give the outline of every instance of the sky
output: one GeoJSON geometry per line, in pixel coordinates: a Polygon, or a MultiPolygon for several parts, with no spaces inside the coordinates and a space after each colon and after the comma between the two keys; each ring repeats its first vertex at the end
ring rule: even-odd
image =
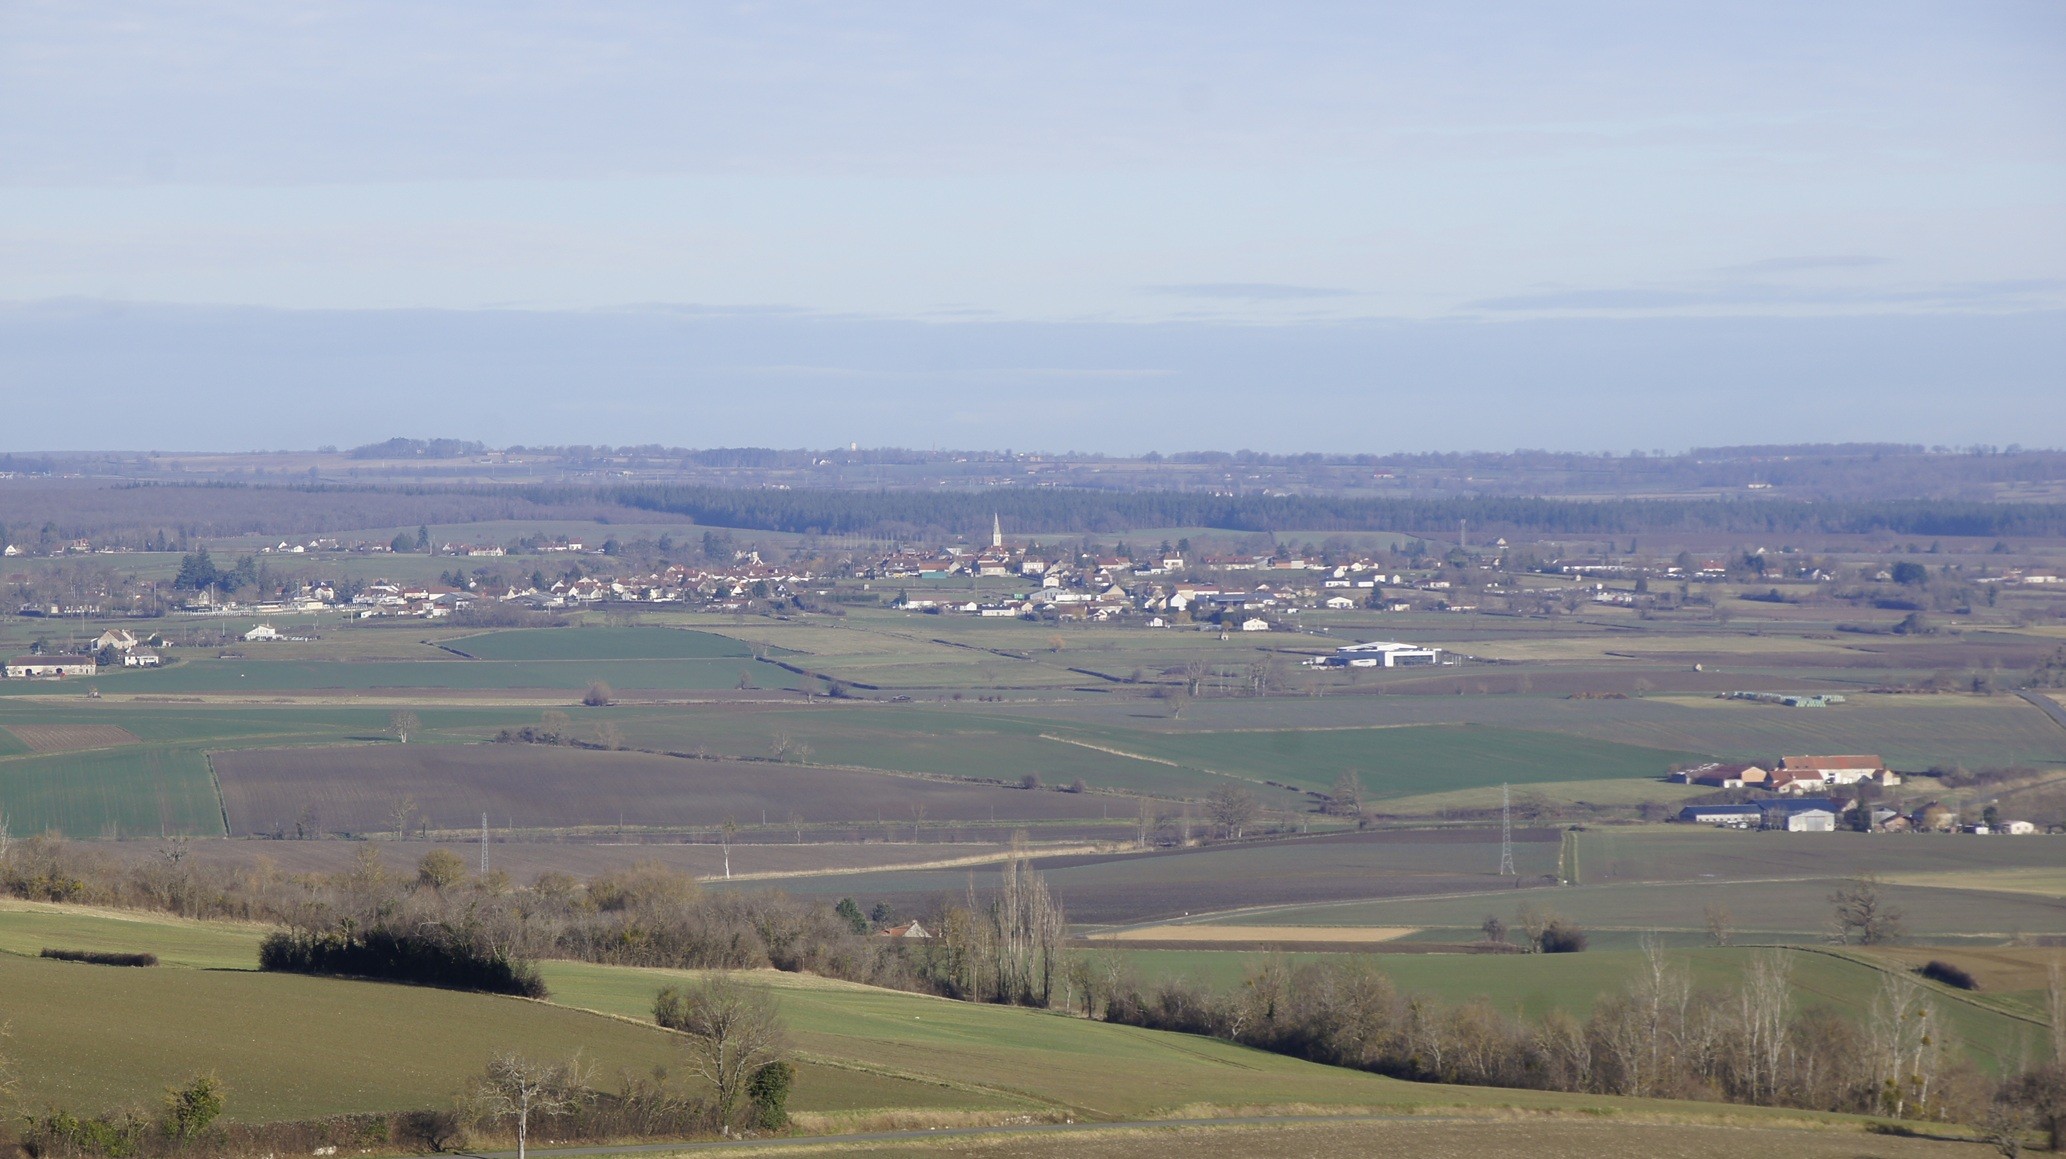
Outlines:
{"type": "Polygon", "coordinates": [[[2066,7],[2051,0],[1851,3],[1119,4],[206,3],[0,2],[0,449],[257,449],[436,435],[509,443],[842,444],[1104,450],[1670,449],[1721,442],[1876,441],[2066,445],[2066,7]]]}

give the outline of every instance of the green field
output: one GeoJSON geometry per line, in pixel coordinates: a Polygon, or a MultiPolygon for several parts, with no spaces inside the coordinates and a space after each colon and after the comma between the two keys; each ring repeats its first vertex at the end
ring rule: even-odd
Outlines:
{"type": "Polygon", "coordinates": [[[778,734],[807,742],[821,763],[1014,779],[1031,771],[1054,783],[1081,777],[1093,786],[1159,794],[1201,796],[1229,780],[1274,782],[1326,791],[1341,772],[1356,770],[1371,801],[1488,786],[1624,778],[1653,787],[1672,764],[1700,759],[1697,752],[1647,748],[1548,732],[1469,726],[1451,726],[1231,731],[1190,728],[1180,721],[1138,728],[973,709],[918,707],[742,712],[705,710],[654,715],[628,712],[621,726],[631,742],[642,747],[742,755],[763,755],[778,734]]]}
{"type": "Polygon", "coordinates": [[[501,631],[453,638],[443,642],[445,646],[485,661],[710,659],[751,657],[751,649],[737,640],[702,632],[656,627],[583,627],[573,630],[535,629],[501,631]]]}
{"type": "MultiPolygon", "coordinates": [[[[192,923],[129,922],[106,916],[0,910],[0,1012],[12,1021],[30,1102],[94,1108],[151,1100],[167,1085],[210,1069],[226,1081],[233,1116],[250,1120],[439,1105],[495,1051],[514,1048],[545,1056],[582,1050],[606,1079],[624,1070],[638,1075],[674,1062],[674,1046],[662,1032],[642,1026],[657,989],[689,974],[558,962],[545,965],[552,1004],[419,988],[218,968],[249,949],[249,931],[192,923]],[[151,970],[99,967],[22,957],[17,946],[93,940],[160,953],[167,963],[151,970]]],[[[1602,1101],[1528,1092],[1415,1085],[1266,1054],[1214,1040],[1091,1022],[1051,1013],[962,1003],[770,972],[750,976],[775,990],[803,1060],[791,1109],[835,1115],[885,1108],[1028,1110],[1052,1108],[1080,1117],[1140,1117],[1196,1105],[1573,1107],[1602,1101]]]]}
{"type": "MultiPolygon", "coordinates": [[[[626,690],[711,690],[735,688],[744,676],[756,688],[800,688],[800,677],[748,657],[737,659],[469,661],[447,655],[443,660],[365,662],[281,659],[196,659],[160,671],[123,673],[94,678],[107,693],[179,695],[197,693],[346,692],[385,689],[422,689],[473,691],[550,689],[577,694],[596,679],[626,690]]],[[[49,692],[53,686],[44,682],[20,691],[49,692]]]]}
{"type": "Polygon", "coordinates": [[[158,745],[125,747],[0,760],[0,807],[9,815],[11,831],[20,834],[55,829],[77,836],[222,835],[221,808],[205,757],[195,749],[158,745]]]}

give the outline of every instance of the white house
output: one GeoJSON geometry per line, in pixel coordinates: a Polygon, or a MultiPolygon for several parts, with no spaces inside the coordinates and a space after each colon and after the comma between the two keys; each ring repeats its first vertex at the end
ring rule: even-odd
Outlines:
{"type": "Polygon", "coordinates": [[[106,649],[127,652],[137,647],[139,641],[134,634],[122,629],[109,629],[95,639],[91,650],[98,652],[106,649]]]}
{"type": "Polygon", "coordinates": [[[141,649],[137,649],[125,653],[122,658],[122,663],[124,667],[142,668],[147,667],[158,667],[162,665],[162,658],[157,652],[141,649]]]}
{"type": "Polygon", "coordinates": [[[1271,627],[1267,620],[1257,617],[1252,617],[1241,622],[1240,630],[1246,632],[1269,631],[1271,627]]]}
{"type": "Polygon", "coordinates": [[[1353,662],[1362,659],[1378,660],[1378,666],[1390,668],[1395,667],[1440,664],[1441,649],[1394,642],[1369,642],[1342,646],[1336,649],[1335,663],[1365,666],[1353,662]]]}
{"type": "Polygon", "coordinates": [[[1341,610],[1350,609],[1356,607],[1356,601],[1348,597],[1338,595],[1325,600],[1325,606],[1330,609],[1341,610]]]}
{"type": "Polygon", "coordinates": [[[243,636],[244,641],[275,641],[281,638],[280,632],[268,624],[260,624],[247,631],[243,636]]]}

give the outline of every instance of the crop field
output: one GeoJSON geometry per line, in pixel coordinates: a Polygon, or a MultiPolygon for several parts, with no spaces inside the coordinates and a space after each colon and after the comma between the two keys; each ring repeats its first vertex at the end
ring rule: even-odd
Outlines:
{"type": "MultiPolygon", "coordinates": [[[[1426,931],[1418,936],[1440,941],[1468,940],[1489,913],[1513,923],[1520,905],[1527,904],[1565,916],[1593,934],[1597,945],[1610,943],[1599,935],[1616,931],[1629,936],[1654,931],[1704,937],[1706,906],[1726,906],[1739,942],[1818,942],[1828,939],[1832,923],[1830,896],[1844,881],[1835,877],[1779,877],[1763,881],[1718,881],[1698,883],[1622,883],[1520,891],[1507,898],[1492,896],[1429,898],[1405,897],[1274,909],[1222,919],[1231,924],[1412,927],[1426,931]]],[[[2006,938],[2018,935],[2066,935],[2066,901],[2026,895],[1963,889],[1888,884],[1881,887],[1886,900],[1903,911],[1903,927],[1912,938],[2006,938]]]]}
{"type": "Polygon", "coordinates": [[[223,825],[220,807],[205,757],[197,750],[163,745],[142,745],[0,760],[0,807],[9,815],[11,831],[20,834],[55,829],[73,836],[222,835],[223,825]]]}
{"type": "Polygon", "coordinates": [[[735,688],[744,681],[757,688],[798,688],[800,678],[777,667],[748,658],[719,658],[660,660],[469,661],[447,655],[445,660],[369,662],[247,658],[192,660],[169,669],[132,672],[96,678],[105,692],[177,695],[200,693],[365,692],[385,689],[463,691],[544,689],[577,694],[596,679],[622,690],[710,690],[735,688]]]}
{"type": "Polygon", "coordinates": [[[805,823],[992,822],[1103,819],[1111,798],[769,762],[748,763],[528,745],[413,746],[403,745],[226,751],[213,756],[231,826],[237,834],[273,832],[310,810],[326,832],[392,831],[394,803],[408,796],[432,825],[464,826],[485,811],[496,826],[518,828],[696,826],[757,823],[764,814],[777,825],[794,815],[805,823]]]}
{"type": "Polygon", "coordinates": [[[767,756],[780,744],[809,746],[814,762],[958,776],[992,777],[1012,781],[1032,772],[1051,784],[1066,784],[1080,777],[1092,787],[1171,795],[1205,794],[1229,779],[1161,762],[1122,755],[1103,742],[1069,743],[1073,732],[1052,730],[1038,720],[947,708],[849,705],[802,709],[691,709],[660,714],[630,710],[619,725],[628,742],[641,748],[742,756],[767,756]]]}
{"type": "MultiPolygon", "coordinates": [[[[1204,699],[1189,705],[1184,716],[1193,727],[1212,730],[1369,728],[1412,724],[1475,725],[1548,732],[1655,748],[1708,753],[1728,759],[1769,761],[1787,753],[1876,752],[1897,768],[1912,770],[1938,765],[1976,768],[2031,764],[2066,765],[2066,730],[2017,697],[1861,695],[1842,688],[1852,701],[1827,709],[1790,709],[1695,695],[1647,696],[1618,700],[1575,700],[1551,695],[1451,696],[1402,695],[1204,699]]],[[[1103,705],[1051,710],[1058,720],[1115,722],[1126,710],[1103,705]]]]}
{"type": "MultiPolygon", "coordinates": [[[[1088,855],[1037,858],[1035,864],[1064,905],[1071,922],[1091,926],[1120,925],[1244,907],[1355,899],[1510,890],[1516,879],[1497,877],[1497,832],[1458,830],[1356,833],[1301,840],[1130,855],[1088,855]]],[[[865,905],[884,899],[902,912],[921,913],[935,898],[962,896],[972,880],[979,890],[989,885],[990,871],[896,871],[784,882],[784,888],[799,895],[853,896],[865,905]]],[[[1559,834],[1546,829],[1516,832],[1516,864],[1525,878],[1555,871],[1559,834]]],[[[1371,923],[1356,917],[1333,922],[1266,922],[1262,924],[1411,925],[1415,922],[1371,923]]]]}
{"type": "MultiPolygon", "coordinates": [[[[1274,782],[1324,791],[1344,771],[1357,771],[1370,801],[1515,783],[1618,779],[1662,800],[1674,796],[1658,781],[1671,765],[1702,758],[1697,752],[1645,748],[1551,732],[1463,726],[1250,730],[1191,728],[1180,721],[1133,727],[1014,711],[932,706],[888,707],[870,705],[838,709],[629,713],[620,727],[637,747],[736,755],[764,755],[779,738],[810,744],[815,758],[826,763],[1014,779],[1028,771],[1062,784],[1079,776],[1093,786],[1162,795],[1203,795],[1229,781],[1274,782]]],[[[1265,798],[1265,804],[1304,809],[1303,800],[1265,798]]]]}
{"type": "Polygon", "coordinates": [[[750,648],[736,640],[701,632],[658,627],[584,627],[573,630],[536,629],[510,630],[452,638],[442,642],[445,647],[485,661],[536,661],[698,659],[747,658],[753,654],[750,648]]]}
{"type": "Polygon", "coordinates": [[[1672,765],[1702,758],[1693,751],[1652,749],[1549,733],[1471,726],[1420,726],[1372,729],[1286,730],[1143,735],[1137,742],[1143,754],[1192,766],[1325,790],[1342,771],[1357,771],[1369,800],[1492,785],[1609,777],[1660,778],[1672,765]]]}
{"type": "MultiPolygon", "coordinates": [[[[734,879],[749,881],[817,875],[834,875],[886,868],[995,863],[1008,855],[1010,845],[977,841],[949,841],[930,831],[920,840],[827,841],[805,828],[802,843],[794,843],[794,831],[771,820],[769,827],[743,825],[729,855],[734,879]]],[[[492,865],[518,882],[529,882],[550,871],[582,878],[650,863],[705,878],[722,877],[726,858],[715,833],[705,830],[694,843],[651,841],[551,842],[505,841],[498,832],[490,847],[492,865]]],[[[190,865],[252,868],[262,862],[284,874],[347,872],[369,844],[343,840],[230,839],[193,841],[184,851],[190,865]]],[[[433,849],[445,849],[472,865],[480,855],[477,843],[463,840],[382,842],[370,846],[386,865],[399,872],[412,873],[415,862],[433,849]]],[[[97,850],[130,865],[162,857],[162,842],[141,841],[97,846],[97,850]]]]}
{"type": "Polygon", "coordinates": [[[2039,835],[2014,837],[1937,834],[1897,834],[1742,832],[1690,825],[1655,827],[1597,827],[1576,835],[1580,882],[1709,879],[1748,879],[1793,876],[1831,877],[1866,872],[1914,876],[1940,872],[2053,868],[2066,863],[2066,838],[2039,835]]]}
{"type": "Polygon", "coordinates": [[[108,747],[139,742],[139,737],[118,725],[40,724],[16,723],[5,728],[32,751],[39,753],[59,752],[108,747]]]}

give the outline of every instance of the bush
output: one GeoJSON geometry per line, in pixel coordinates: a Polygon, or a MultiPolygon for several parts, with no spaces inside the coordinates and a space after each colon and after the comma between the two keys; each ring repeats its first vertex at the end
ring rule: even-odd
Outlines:
{"type": "Polygon", "coordinates": [[[614,690],[605,682],[597,680],[588,685],[581,702],[586,707],[601,707],[609,705],[614,700],[614,690]]]}
{"type": "Polygon", "coordinates": [[[1974,991],[1979,989],[1979,983],[1969,972],[1958,966],[1942,960],[1932,960],[1925,965],[1917,969],[1917,973],[1928,979],[1963,990],[1974,991]]]}
{"type": "Polygon", "coordinates": [[[787,1126],[786,1101],[794,1082],[794,1069],[788,1062],[779,1060],[760,1067],[753,1075],[748,1086],[748,1096],[753,1109],[753,1117],[756,1125],[765,1130],[778,1130],[787,1126]]]}
{"type": "Polygon", "coordinates": [[[473,946],[448,934],[396,932],[378,929],[360,933],[279,932],[266,936],[259,949],[261,970],[347,976],[417,983],[446,988],[544,999],[548,993],[534,965],[473,946]]]}
{"type": "Polygon", "coordinates": [[[1541,941],[1541,953],[1566,953],[1584,951],[1588,945],[1588,936],[1578,927],[1559,919],[1550,922],[1543,930],[1541,941]]]}
{"type": "Polygon", "coordinates": [[[40,956],[49,959],[113,966],[134,967],[150,967],[158,965],[159,959],[152,953],[129,953],[58,949],[45,947],[40,952],[40,956]]]}

